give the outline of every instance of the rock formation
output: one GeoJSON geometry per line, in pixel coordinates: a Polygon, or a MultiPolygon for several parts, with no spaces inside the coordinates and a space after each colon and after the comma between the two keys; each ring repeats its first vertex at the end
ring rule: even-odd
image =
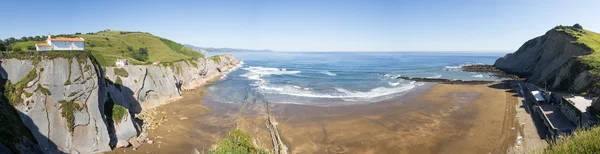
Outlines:
{"type": "Polygon", "coordinates": [[[600,89],[595,88],[594,84],[599,80],[598,76],[591,75],[589,69],[583,65],[580,58],[593,52],[591,49],[581,44],[574,43],[578,39],[562,31],[559,31],[555,28],[547,32],[543,35],[530,40],[525,43],[515,52],[507,55],[497,60],[494,65],[497,68],[506,72],[519,75],[523,77],[527,77],[526,81],[542,86],[546,85],[549,89],[562,91],[579,92],[586,92],[600,93],[600,89]]]}
{"type": "Polygon", "coordinates": [[[146,108],[151,108],[167,102],[181,98],[180,91],[196,88],[221,74],[220,70],[227,70],[238,64],[231,54],[217,56],[219,61],[211,60],[215,58],[203,58],[159,65],[143,65],[127,66],[123,68],[100,67],[92,56],[58,57],[10,58],[0,59],[2,70],[0,74],[3,80],[7,82],[3,94],[17,111],[22,124],[28,128],[34,139],[37,144],[35,148],[27,147],[32,144],[19,143],[15,146],[0,144],[0,151],[6,151],[7,147],[22,147],[9,150],[19,153],[36,153],[40,151],[47,153],[92,153],[110,151],[111,147],[129,145],[128,141],[139,135],[140,124],[136,123],[132,115],[140,112],[146,108]],[[115,74],[116,69],[125,70],[127,74],[115,74]],[[117,106],[123,106],[125,110],[116,110],[117,106]],[[113,114],[122,116],[114,118],[113,114]],[[37,146],[40,150],[36,152],[37,146]]]}

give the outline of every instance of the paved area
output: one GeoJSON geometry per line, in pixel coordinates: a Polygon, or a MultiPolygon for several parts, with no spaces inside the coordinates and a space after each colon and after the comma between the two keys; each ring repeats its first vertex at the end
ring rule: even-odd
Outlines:
{"type": "Polygon", "coordinates": [[[540,105],[544,112],[543,112],[548,118],[554,127],[562,131],[564,131],[571,132],[567,130],[572,130],[577,128],[578,127],[569,120],[567,118],[556,106],[548,104],[543,104],[545,105],[540,105]]]}
{"type": "MultiPolygon", "coordinates": [[[[518,135],[522,137],[521,144],[516,144],[506,153],[516,154],[533,153],[537,150],[542,149],[547,146],[546,138],[549,133],[546,128],[541,118],[538,114],[534,113],[531,106],[527,104],[518,88],[514,91],[519,91],[519,95],[515,96],[518,102],[515,107],[517,112],[516,117],[519,120],[520,130],[518,135]]],[[[517,138],[515,142],[519,141],[517,138]]]]}

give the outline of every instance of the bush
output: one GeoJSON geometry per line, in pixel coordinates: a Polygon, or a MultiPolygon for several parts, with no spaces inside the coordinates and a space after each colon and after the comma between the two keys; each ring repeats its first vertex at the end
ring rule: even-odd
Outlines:
{"type": "Polygon", "coordinates": [[[62,117],[66,118],[67,122],[67,127],[68,127],[70,132],[73,132],[74,128],[74,122],[75,118],[74,114],[75,110],[80,111],[84,108],[79,105],[79,104],[72,101],[71,101],[62,100],[58,102],[61,104],[60,108],[62,117]]]}
{"type": "Polygon", "coordinates": [[[579,24],[577,23],[571,27],[578,29],[583,29],[583,27],[579,24]]]}
{"type": "Polygon", "coordinates": [[[122,81],[120,77],[118,75],[115,81],[115,84],[120,85],[122,85],[122,81]]]}
{"type": "Polygon", "coordinates": [[[148,59],[148,52],[147,48],[140,48],[139,47],[138,52],[132,52],[131,56],[135,59],[139,61],[147,61],[148,59]]]}
{"type": "Polygon", "coordinates": [[[568,136],[562,136],[553,143],[546,149],[545,153],[554,154],[564,154],[571,153],[584,154],[588,154],[597,153],[600,149],[600,134],[600,127],[595,127],[588,130],[581,130],[575,131],[572,135],[568,136]]]}
{"type": "Polygon", "coordinates": [[[240,154],[244,153],[253,154],[265,154],[268,152],[263,149],[262,149],[255,147],[251,141],[251,137],[247,134],[241,131],[242,130],[235,129],[230,132],[226,138],[218,143],[217,147],[213,148],[208,151],[209,154],[240,154]]]}
{"type": "Polygon", "coordinates": [[[124,117],[127,115],[127,111],[125,107],[122,106],[115,103],[113,106],[112,111],[112,118],[115,123],[116,123],[120,122],[123,118],[124,117]]]}
{"type": "Polygon", "coordinates": [[[114,71],[115,75],[121,76],[124,77],[128,77],[129,75],[127,71],[123,68],[114,68],[114,71]]]}

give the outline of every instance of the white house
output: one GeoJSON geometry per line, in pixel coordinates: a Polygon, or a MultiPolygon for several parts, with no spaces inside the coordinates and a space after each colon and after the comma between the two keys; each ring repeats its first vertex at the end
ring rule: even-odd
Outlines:
{"type": "Polygon", "coordinates": [[[116,66],[119,67],[123,67],[129,65],[130,65],[130,61],[127,59],[117,59],[116,62],[116,66]]]}
{"type": "Polygon", "coordinates": [[[38,51],[61,50],[84,50],[84,39],[80,37],[76,38],[66,38],[62,37],[52,38],[49,34],[46,43],[41,43],[35,44],[37,52],[38,51]]]}

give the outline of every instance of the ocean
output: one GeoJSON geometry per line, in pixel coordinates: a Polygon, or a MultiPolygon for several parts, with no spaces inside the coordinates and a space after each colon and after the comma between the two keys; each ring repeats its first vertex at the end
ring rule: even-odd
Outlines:
{"type": "Polygon", "coordinates": [[[398,76],[454,79],[469,80],[488,80],[495,81],[500,79],[494,78],[486,73],[476,73],[459,71],[461,66],[473,64],[492,64],[507,53],[439,52],[239,52],[232,55],[243,63],[238,68],[233,69],[217,81],[209,85],[205,99],[212,101],[227,103],[242,103],[248,94],[261,95],[264,100],[275,103],[309,104],[314,103],[350,103],[373,102],[400,96],[413,88],[424,85],[424,83],[397,79],[398,76]]]}

